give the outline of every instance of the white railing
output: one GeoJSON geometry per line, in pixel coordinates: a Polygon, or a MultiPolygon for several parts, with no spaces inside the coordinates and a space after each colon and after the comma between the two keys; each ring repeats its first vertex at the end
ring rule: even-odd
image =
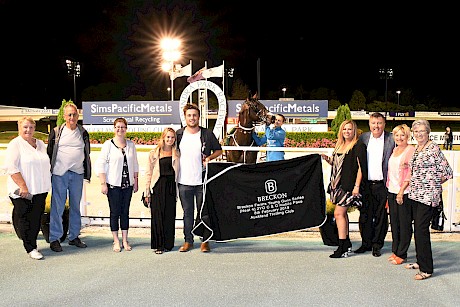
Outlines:
{"type": "MultiPolygon", "coordinates": [[[[454,177],[443,185],[443,198],[447,220],[445,223],[445,231],[460,231],[460,213],[459,206],[460,198],[458,194],[460,185],[460,174],[459,169],[460,151],[443,151],[451,166],[454,172],[454,177]]],[[[93,170],[92,179],[90,183],[86,183],[84,193],[81,204],[81,211],[86,220],[93,221],[92,224],[97,224],[102,221],[108,222],[109,211],[106,197],[100,193],[100,186],[98,177],[93,170]]],[[[130,216],[135,220],[139,220],[139,225],[149,225],[150,212],[142,206],[140,200],[145,182],[145,171],[148,158],[148,151],[143,150],[138,152],[138,157],[140,165],[139,191],[133,195],[130,212],[130,216]]],[[[307,154],[319,154],[324,153],[330,155],[334,149],[330,148],[307,148],[285,147],[281,148],[253,147],[246,147],[222,146],[223,150],[259,151],[258,157],[260,162],[266,151],[286,151],[285,159],[288,159],[307,154]]],[[[10,222],[12,206],[6,192],[5,187],[0,194],[0,222],[10,222]]],[[[323,180],[326,188],[329,182],[330,172],[330,165],[323,161],[323,180]]],[[[5,149],[7,145],[0,144],[0,166],[4,165],[5,149]]],[[[356,224],[359,214],[358,210],[350,214],[350,222],[356,224]]],[[[0,185],[6,187],[6,174],[3,171],[0,175],[0,185]]],[[[100,151],[94,150],[91,154],[91,159],[94,165],[100,151]]],[[[178,200],[177,213],[177,220],[182,219],[182,209],[178,200]]],[[[137,149],[146,148],[152,148],[155,146],[146,146],[138,145],[137,149]]],[[[100,145],[90,145],[94,148],[100,147],[100,145]]],[[[225,162],[225,154],[220,160],[225,162]]]]}

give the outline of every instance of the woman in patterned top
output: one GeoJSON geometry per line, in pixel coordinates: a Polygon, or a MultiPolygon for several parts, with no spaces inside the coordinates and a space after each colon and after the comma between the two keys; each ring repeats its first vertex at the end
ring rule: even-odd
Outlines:
{"type": "Polygon", "coordinates": [[[415,276],[415,280],[422,280],[431,277],[433,270],[433,262],[429,228],[433,212],[440,203],[442,188],[442,184],[453,177],[453,171],[438,145],[429,139],[429,135],[431,131],[430,125],[427,120],[421,119],[413,122],[412,126],[412,130],[417,143],[416,149],[410,163],[411,173],[409,188],[408,202],[411,206],[413,211],[414,227],[414,235],[416,250],[416,256],[417,262],[406,265],[407,269],[419,269],[420,271],[415,276]]]}
{"type": "Polygon", "coordinates": [[[334,216],[337,225],[339,238],[339,247],[334,253],[330,255],[330,258],[336,258],[347,257],[352,245],[349,238],[349,221],[347,211],[348,207],[361,205],[361,197],[363,178],[367,178],[367,153],[365,145],[358,138],[358,132],[356,123],[351,120],[345,120],[339,128],[337,144],[332,154],[332,157],[322,154],[322,157],[332,166],[330,182],[328,189],[331,201],[335,205],[334,216]]]}
{"type": "Polygon", "coordinates": [[[126,139],[127,125],[127,121],[123,118],[117,118],[114,122],[114,138],[103,143],[96,167],[99,178],[101,182],[101,193],[107,195],[110,209],[110,226],[113,237],[113,252],[120,252],[122,247],[127,251],[132,251],[128,241],[129,215],[129,209],[132,196],[138,189],[138,177],[139,167],[135,145],[133,141],[126,139]],[[118,231],[121,227],[123,245],[121,246],[119,240],[118,231]]]}

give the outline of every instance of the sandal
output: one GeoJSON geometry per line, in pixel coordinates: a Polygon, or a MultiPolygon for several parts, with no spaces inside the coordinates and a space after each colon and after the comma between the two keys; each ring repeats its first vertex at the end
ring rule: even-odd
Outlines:
{"type": "Polygon", "coordinates": [[[392,261],[396,256],[394,253],[386,260],[391,261],[392,261]]]}
{"type": "Polygon", "coordinates": [[[423,280],[428,278],[432,276],[433,275],[428,273],[422,272],[420,272],[415,275],[415,280],[423,280]]]}
{"type": "Polygon", "coordinates": [[[399,256],[395,256],[393,259],[393,260],[390,261],[390,263],[395,265],[399,265],[405,262],[406,259],[398,257],[399,256]]]}
{"type": "Polygon", "coordinates": [[[155,254],[163,254],[163,250],[157,250],[156,249],[155,254]]]}
{"type": "Polygon", "coordinates": [[[410,263],[406,265],[405,268],[408,269],[419,269],[419,265],[416,263],[410,263]]]}
{"type": "Polygon", "coordinates": [[[113,246],[113,252],[119,252],[121,251],[119,243],[115,243],[114,241],[113,246]]]}
{"type": "Polygon", "coordinates": [[[127,251],[131,251],[132,249],[132,248],[129,244],[129,242],[126,242],[126,244],[123,244],[124,249],[127,251]]]}

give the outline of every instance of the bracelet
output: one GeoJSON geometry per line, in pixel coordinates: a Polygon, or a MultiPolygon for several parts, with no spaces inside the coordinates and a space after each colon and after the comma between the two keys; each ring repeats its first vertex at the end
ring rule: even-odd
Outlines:
{"type": "Polygon", "coordinates": [[[107,182],[102,182],[101,185],[105,185],[106,183],[107,182]]]}
{"type": "Polygon", "coordinates": [[[361,186],[357,185],[354,185],[354,186],[359,188],[361,186]]]}

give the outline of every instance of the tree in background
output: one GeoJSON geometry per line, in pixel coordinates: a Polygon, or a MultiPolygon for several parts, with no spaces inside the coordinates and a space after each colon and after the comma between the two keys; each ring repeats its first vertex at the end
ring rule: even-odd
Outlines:
{"type": "Polygon", "coordinates": [[[331,99],[328,104],[328,110],[331,111],[338,109],[341,105],[340,101],[333,99],[331,99]]]}
{"type": "Polygon", "coordinates": [[[364,95],[361,91],[357,90],[355,90],[352,95],[351,99],[349,103],[351,111],[352,110],[365,110],[366,106],[366,99],[364,95]]]}
{"type": "Polygon", "coordinates": [[[244,100],[246,99],[248,95],[249,87],[245,84],[243,83],[241,79],[236,79],[233,83],[231,97],[230,95],[230,99],[234,100],[238,100],[242,99],[244,100]]]}
{"type": "Polygon", "coordinates": [[[333,100],[331,99],[339,100],[335,91],[325,87],[322,87],[315,89],[310,92],[310,99],[315,100],[333,100]]]}
{"type": "Polygon", "coordinates": [[[300,98],[300,100],[303,100],[305,95],[305,97],[306,97],[308,93],[308,91],[306,91],[303,87],[303,85],[300,85],[295,88],[295,96],[300,98]]]}
{"type": "Polygon", "coordinates": [[[346,105],[342,105],[337,109],[337,113],[335,117],[331,123],[331,130],[335,133],[333,134],[338,135],[339,130],[341,123],[345,120],[350,120],[352,119],[350,109],[347,103],[346,105]]]}

